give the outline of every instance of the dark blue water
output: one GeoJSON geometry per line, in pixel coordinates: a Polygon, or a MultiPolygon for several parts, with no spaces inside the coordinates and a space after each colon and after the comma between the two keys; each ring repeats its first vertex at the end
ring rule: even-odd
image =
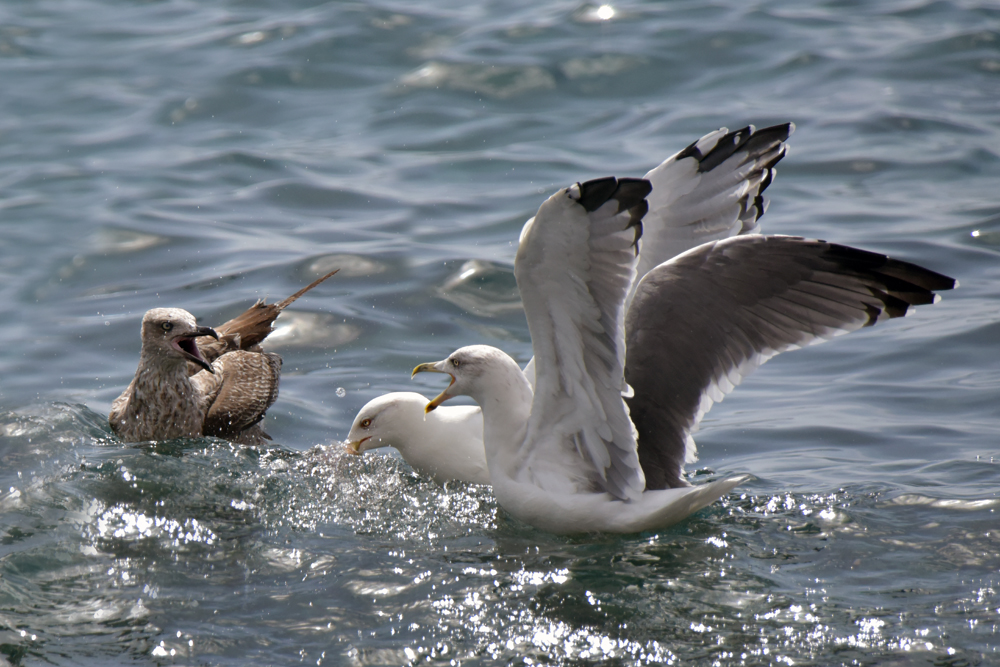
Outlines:
{"type": "Polygon", "coordinates": [[[633,2],[614,6],[614,16],[577,2],[332,3],[48,0],[0,4],[0,665],[398,665],[402,664],[985,665],[997,663],[1000,554],[1000,8],[977,2],[633,2]],[[755,477],[728,498],[661,534],[560,538],[535,531],[506,517],[485,487],[432,484],[390,454],[346,460],[336,446],[361,404],[387,390],[439,391],[435,376],[409,382],[408,369],[472,342],[494,343],[524,361],[532,354],[511,271],[517,233],[546,195],[570,182],[611,174],[637,176],[709,130],[790,121],[799,126],[770,195],[765,231],[818,237],[892,254],[959,278],[962,287],[909,317],[773,360],[707,416],[698,435],[698,474],[748,472],[755,477]],[[284,314],[270,347],[285,358],[281,395],[265,422],[277,446],[250,450],[214,440],[175,441],[143,449],[123,445],[108,430],[106,411],[136,370],[139,320],[147,308],[176,305],[216,325],[263,297],[276,301],[337,265],[343,270],[284,314]]]}

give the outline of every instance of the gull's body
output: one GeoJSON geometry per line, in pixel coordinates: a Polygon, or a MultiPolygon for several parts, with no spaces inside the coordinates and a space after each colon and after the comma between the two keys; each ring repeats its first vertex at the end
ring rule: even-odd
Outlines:
{"type": "MultiPolygon", "coordinates": [[[[598,531],[629,533],[667,526],[677,522],[718,499],[744,480],[746,476],[732,476],[704,485],[638,493],[632,502],[625,502],[600,489],[595,469],[586,456],[580,456],[573,442],[551,432],[530,438],[534,397],[531,387],[515,361],[500,350],[487,346],[470,346],[456,351],[446,362],[455,359],[480,376],[474,389],[463,391],[483,407],[485,450],[494,492],[500,505],[513,516],[539,529],[564,534],[598,531]]],[[[454,385],[448,391],[459,388],[454,385]]]]}
{"type": "Polygon", "coordinates": [[[450,409],[424,413],[429,399],[420,394],[412,392],[394,392],[374,399],[365,405],[355,419],[348,437],[349,451],[359,454],[370,449],[390,446],[396,448],[402,456],[417,472],[430,477],[439,483],[455,480],[486,484],[490,483],[483,445],[483,421],[479,406],[448,406],[450,409]]]}
{"type": "MultiPolygon", "coordinates": [[[[637,272],[639,277],[663,262],[703,243],[741,234],[753,234],[759,230],[758,221],[768,207],[764,192],[773,180],[775,166],[787,153],[785,141],[794,129],[792,123],[756,130],[751,126],[732,132],[722,128],[706,135],[665,160],[645,175],[653,189],[647,197],[649,209],[643,220],[644,234],[637,272]]],[[[482,416],[478,407],[442,406],[434,412],[440,414],[434,433],[429,433],[422,415],[412,410],[384,416],[376,422],[379,428],[393,431],[393,438],[373,438],[358,446],[367,433],[358,424],[399,397],[400,401],[412,400],[412,393],[388,393],[363,407],[354,421],[347,442],[350,449],[357,453],[385,446],[394,446],[412,467],[420,472],[436,470],[433,476],[440,482],[449,473],[452,479],[483,483],[478,466],[468,475],[451,463],[454,459],[466,460],[482,449],[482,416]]],[[[534,359],[523,369],[530,383],[534,383],[534,359]]]]}
{"type": "Polygon", "coordinates": [[[907,312],[909,306],[934,302],[934,290],[951,289],[954,280],[917,266],[853,248],[793,237],[749,235],[705,243],[651,270],[638,285],[625,319],[626,304],[638,264],[636,248],[650,185],[644,180],[607,178],[561,190],[546,201],[522,232],[514,267],[536,358],[534,392],[513,358],[490,346],[465,346],[440,362],[419,365],[415,370],[448,373],[453,382],[427,406],[428,411],[455,395],[469,395],[483,408],[485,453],[497,501],[512,515],[540,529],[563,533],[595,531],[632,532],[661,528],[716,500],[743,480],[739,475],[692,488],[681,476],[683,463],[694,447],[690,435],[704,411],[734,387],[745,374],[778,352],[818,342],[907,312]],[[628,408],[637,417],[638,439],[628,408]],[[626,339],[630,363],[626,369],[626,339]]]}
{"type": "Polygon", "coordinates": [[[306,292],[333,275],[334,270],[285,300],[270,305],[260,300],[239,316],[215,329],[198,326],[193,315],[179,308],[159,308],[148,311],[143,318],[141,328],[142,345],[136,374],[124,392],[112,403],[108,421],[115,433],[126,442],[135,442],[190,437],[215,436],[246,444],[257,444],[269,438],[259,424],[277,397],[282,360],[278,355],[264,352],[258,345],[271,331],[272,323],[285,308],[306,292]],[[207,337],[214,339],[207,343],[197,341],[207,337]]]}
{"type": "Polygon", "coordinates": [[[212,328],[197,326],[193,315],[178,308],[157,308],[146,312],[142,324],[142,347],[136,374],[126,390],[113,402],[109,417],[112,429],[126,442],[133,442],[213,435],[243,442],[254,443],[266,436],[257,424],[277,397],[281,360],[279,355],[238,350],[222,355],[213,364],[206,361],[192,339],[197,336],[218,336],[212,328]],[[189,376],[188,362],[200,365],[204,369],[189,376]]]}

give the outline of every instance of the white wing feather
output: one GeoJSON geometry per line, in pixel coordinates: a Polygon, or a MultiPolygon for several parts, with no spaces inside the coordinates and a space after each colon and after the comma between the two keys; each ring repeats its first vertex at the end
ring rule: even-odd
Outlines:
{"type": "MultiPolygon", "coordinates": [[[[786,141],[795,128],[792,122],[756,130],[752,125],[732,132],[722,128],[706,135],[664,161],[644,176],[653,186],[647,198],[649,209],[643,220],[643,236],[637,271],[639,279],[660,264],[703,243],[732,236],[759,232],[758,218],[765,212],[768,202],[762,193],[774,179],[774,165],[787,154],[786,141]]],[[[531,384],[535,383],[534,363],[532,359],[523,371],[531,384]]],[[[523,226],[522,237],[527,234],[533,222],[533,217],[523,226]]]]}
{"type": "Polygon", "coordinates": [[[654,188],[648,198],[649,211],[644,220],[644,236],[638,271],[640,277],[659,264],[703,243],[741,234],[759,232],[757,221],[766,209],[767,202],[762,193],[773,179],[774,165],[788,153],[785,141],[794,130],[792,123],[757,130],[752,125],[730,133],[725,127],[708,134],[664,161],[645,175],[654,188]]]}
{"type": "MultiPolygon", "coordinates": [[[[559,191],[543,204],[532,222],[523,230],[514,269],[530,330],[538,377],[527,434],[524,470],[531,475],[531,468],[560,467],[564,474],[576,475],[619,498],[636,499],[646,486],[636,452],[635,433],[622,397],[624,385],[624,301],[635,275],[637,230],[635,217],[626,210],[619,211],[620,201],[609,198],[590,212],[579,202],[593,182],[559,191]]],[[[599,182],[615,191],[614,178],[599,182]]]]}

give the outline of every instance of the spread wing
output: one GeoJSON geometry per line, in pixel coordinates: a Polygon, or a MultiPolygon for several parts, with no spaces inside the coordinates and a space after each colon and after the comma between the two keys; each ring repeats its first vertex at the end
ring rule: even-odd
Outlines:
{"type": "Polygon", "coordinates": [[[915,265],[878,254],[825,242],[792,237],[751,235],[734,237],[705,244],[655,268],[641,280],[626,317],[628,359],[625,375],[635,394],[627,400],[638,435],[639,458],[650,490],[687,485],[682,476],[684,463],[695,460],[695,446],[690,434],[714,402],[721,401],[747,374],[778,353],[815,343],[907,313],[909,306],[932,303],[937,297],[932,291],[952,289],[955,280],[915,265]]]}
{"type": "MultiPolygon", "coordinates": [[[[652,268],[703,243],[741,234],[758,233],[758,221],[767,208],[768,202],[763,193],[773,180],[776,165],[787,153],[786,141],[795,129],[794,123],[787,123],[757,130],[751,125],[733,132],[723,128],[708,134],[664,161],[645,175],[653,187],[647,198],[649,210],[643,219],[643,235],[636,275],[639,280],[652,268]]],[[[531,384],[535,383],[534,362],[532,358],[524,370],[531,384]]]]}
{"type": "Polygon", "coordinates": [[[191,378],[201,394],[206,415],[203,430],[204,435],[232,439],[259,422],[277,398],[281,364],[281,358],[277,354],[240,351],[234,351],[224,355],[213,363],[214,375],[204,370],[191,378]]]}
{"type": "Polygon", "coordinates": [[[637,457],[634,431],[622,398],[624,353],[623,304],[634,278],[638,240],[650,185],[646,180],[610,178],[591,181],[560,191],[548,199],[523,229],[515,262],[515,274],[531,334],[537,379],[526,439],[529,447],[528,466],[533,458],[553,460],[569,456],[567,468],[583,467],[598,487],[620,498],[638,498],[645,485],[637,457]]]}
{"type": "Polygon", "coordinates": [[[652,185],[652,193],[646,198],[650,209],[644,219],[644,231],[638,271],[640,278],[654,267],[702,243],[740,234],[754,233],[760,230],[757,221],[768,206],[763,193],[773,180],[774,167],[787,153],[785,142],[794,130],[792,122],[757,130],[751,125],[730,133],[725,127],[708,134],[663,162],[644,176],[652,185]]]}

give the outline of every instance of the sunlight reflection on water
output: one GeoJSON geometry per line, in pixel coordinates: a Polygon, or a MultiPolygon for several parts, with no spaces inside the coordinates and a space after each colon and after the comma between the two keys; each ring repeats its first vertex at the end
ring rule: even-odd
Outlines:
{"type": "Polygon", "coordinates": [[[1000,606],[996,406],[1000,397],[997,304],[1000,294],[995,11],[982,3],[525,3],[415,5],[223,3],[8,3],[0,30],[0,215],[0,664],[510,664],[859,665],[986,665],[996,661],[1000,606]],[[734,472],[754,476],[735,493],[669,530],[639,535],[555,537],[511,520],[484,486],[431,483],[390,453],[347,458],[338,444],[359,407],[381,392],[414,389],[408,369],[470,342],[493,343],[524,360],[532,355],[512,268],[518,232],[546,194],[574,181],[613,174],[638,176],[707,131],[791,120],[799,126],[772,189],[764,231],[819,237],[886,252],[959,277],[962,287],[912,317],[772,361],[711,412],[697,437],[701,459],[692,482],[734,472]],[[213,325],[259,299],[285,295],[333,267],[342,272],[282,317],[272,341],[285,360],[280,397],[266,418],[273,446],[249,449],[210,439],[127,446],[109,433],[106,411],[135,371],[141,313],[154,306],[182,306],[213,325]]]}

